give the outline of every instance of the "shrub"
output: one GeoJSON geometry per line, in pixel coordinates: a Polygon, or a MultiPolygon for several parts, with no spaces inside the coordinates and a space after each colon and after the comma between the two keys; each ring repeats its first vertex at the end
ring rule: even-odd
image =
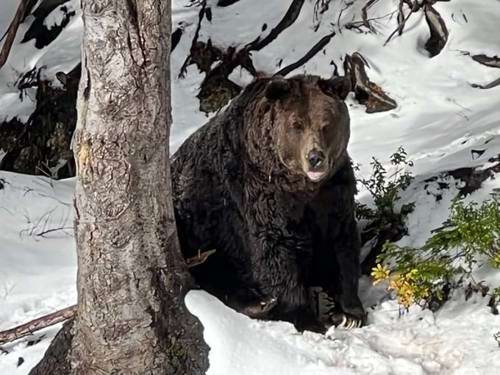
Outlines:
{"type": "Polygon", "coordinates": [[[389,289],[395,292],[400,303],[403,307],[407,308],[413,303],[418,303],[428,307],[431,301],[443,301],[447,287],[463,285],[467,282],[474,282],[470,276],[477,263],[489,262],[492,267],[500,268],[500,194],[494,193],[492,198],[480,204],[475,202],[467,203],[460,199],[456,199],[452,204],[449,218],[443,227],[428,239],[424,246],[419,248],[407,247],[401,247],[393,243],[386,242],[377,260],[378,264],[371,272],[375,282],[389,279],[389,289]]]}
{"type": "Polygon", "coordinates": [[[388,221],[388,218],[395,216],[406,216],[414,209],[414,204],[410,203],[403,205],[398,211],[396,208],[397,201],[400,199],[399,192],[406,189],[410,184],[413,179],[412,174],[406,169],[413,166],[413,162],[407,159],[407,154],[403,147],[399,147],[397,151],[390,156],[390,163],[395,167],[395,171],[391,175],[387,176],[387,171],[381,163],[376,158],[372,158],[372,162],[370,164],[372,168],[372,174],[369,178],[358,180],[368,191],[374,200],[375,209],[370,208],[363,204],[358,204],[357,209],[358,218],[362,218],[370,220],[375,220],[379,222],[379,226],[383,226],[383,223],[388,221]]]}
{"type": "Polygon", "coordinates": [[[407,170],[413,166],[413,162],[407,159],[407,154],[403,147],[399,147],[397,151],[390,156],[390,162],[395,171],[390,174],[380,162],[375,157],[370,164],[372,168],[372,173],[369,178],[357,180],[367,189],[373,199],[374,207],[372,208],[366,205],[357,203],[356,208],[356,214],[358,219],[364,219],[368,221],[362,232],[363,244],[372,239],[372,247],[370,253],[363,263],[362,267],[364,272],[369,273],[371,269],[375,264],[376,259],[386,241],[397,241],[408,232],[404,223],[407,216],[414,208],[414,203],[407,203],[398,208],[399,193],[407,188],[413,179],[412,174],[407,170]]]}

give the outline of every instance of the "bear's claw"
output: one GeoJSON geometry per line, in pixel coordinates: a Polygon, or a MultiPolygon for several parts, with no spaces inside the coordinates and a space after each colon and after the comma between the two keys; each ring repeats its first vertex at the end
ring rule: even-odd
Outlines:
{"type": "Polygon", "coordinates": [[[342,313],[335,313],[337,314],[332,314],[330,317],[331,321],[336,328],[347,329],[359,328],[363,326],[364,322],[363,319],[361,319],[342,313]]]}

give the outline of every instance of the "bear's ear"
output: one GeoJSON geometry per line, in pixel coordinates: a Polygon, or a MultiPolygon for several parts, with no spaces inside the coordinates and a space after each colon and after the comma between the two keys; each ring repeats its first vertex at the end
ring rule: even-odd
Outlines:
{"type": "Polygon", "coordinates": [[[280,76],[274,76],[269,82],[266,87],[265,91],[265,95],[267,99],[272,101],[280,99],[284,97],[289,94],[290,90],[290,85],[288,81],[284,77],[280,76]]]}
{"type": "Polygon", "coordinates": [[[343,76],[335,77],[327,80],[319,80],[318,83],[321,89],[324,93],[328,95],[332,95],[336,96],[342,100],[344,100],[352,89],[351,81],[349,77],[343,76]]]}

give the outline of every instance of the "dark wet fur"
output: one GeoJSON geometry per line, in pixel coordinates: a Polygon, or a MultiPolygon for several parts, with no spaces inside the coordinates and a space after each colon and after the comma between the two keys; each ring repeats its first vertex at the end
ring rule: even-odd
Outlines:
{"type": "MultiPolygon", "coordinates": [[[[354,216],[355,177],[346,152],[337,160],[331,176],[321,183],[312,183],[305,176],[290,172],[278,159],[275,140],[272,134],[273,116],[264,116],[263,111],[273,111],[273,102],[266,103],[264,95],[270,79],[260,79],[249,85],[224,112],[216,116],[187,139],[172,158],[173,196],[181,247],[186,258],[195,256],[199,251],[217,250],[205,263],[192,269],[197,283],[235,309],[260,318],[286,320],[292,322],[300,329],[322,330],[311,308],[308,293],[309,286],[320,286],[332,296],[342,311],[359,319],[364,319],[364,313],[357,294],[359,270],[359,237],[354,216]],[[273,298],[277,300],[271,305],[260,304],[273,298]]],[[[316,77],[299,76],[289,80],[293,97],[298,99],[304,89],[304,82],[315,82],[316,77]]]]}

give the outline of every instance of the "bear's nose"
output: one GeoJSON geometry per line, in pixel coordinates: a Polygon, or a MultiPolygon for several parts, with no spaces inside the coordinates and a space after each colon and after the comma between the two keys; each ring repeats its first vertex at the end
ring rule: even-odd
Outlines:
{"type": "Polygon", "coordinates": [[[310,151],[307,156],[308,161],[311,167],[314,168],[318,166],[322,163],[324,159],[324,153],[318,150],[314,149],[310,151]]]}

